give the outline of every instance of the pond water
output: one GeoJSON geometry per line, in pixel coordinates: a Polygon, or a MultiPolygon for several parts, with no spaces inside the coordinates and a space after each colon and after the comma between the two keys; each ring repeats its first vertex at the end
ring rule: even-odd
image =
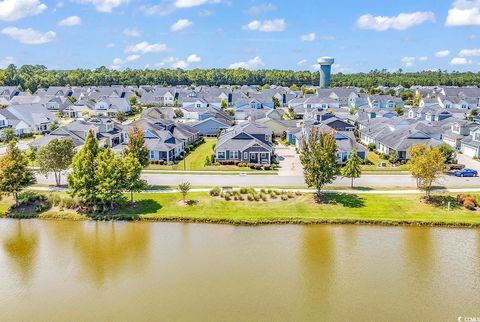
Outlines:
{"type": "Polygon", "coordinates": [[[215,321],[317,320],[360,321],[455,320],[459,317],[480,317],[480,230],[412,227],[345,226],[340,225],[239,227],[224,225],[157,223],[95,222],[74,222],[0,219],[0,321],[32,320],[61,321],[109,320],[114,321],[202,320],[215,321]]]}

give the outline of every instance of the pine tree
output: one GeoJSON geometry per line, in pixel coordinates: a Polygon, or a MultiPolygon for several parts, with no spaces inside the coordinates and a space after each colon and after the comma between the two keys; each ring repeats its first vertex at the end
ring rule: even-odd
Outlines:
{"type": "Polygon", "coordinates": [[[121,198],[124,185],[124,166],[121,157],[117,154],[109,147],[108,147],[101,150],[98,154],[96,160],[97,165],[96,172],[96,179],[98,183],[98,197],[106,204],[108,203],[111,210],[113,210],[116,202],[121,198]]]}
{"type": "Polygon", "coordinates": [[[350,154],[341,172],[343,177],[351,178],[351,188],[355,187],[354,186],[354,180],[355,178],[359,178],[361,174],[361,168],[362,160],[357,154],[356,150],[353,150],[350,154]]]}
{"type": "Polygon", "coordinates": [[[140,163],[137,159],[133,154],[128,154],[123,158],[124,178],[124,189],[130,192],[130,203],[133,207],[134,199],[134,192],[142,191],[147,185],[146,181],[141,179],[141,175],[142,167],[140,163]]]}
{"type": "Polygon", "coordinates": [[[14,195],[16,206],[18,206],[18,194],[26,187],[35,183],[36,181],[33,171],[28,166],[28,161],[24,154],[16,145],[16,141],[10,141],[5,155],[0,157],[0,192],[14,195]]]}
{"type": "Polygon", "coordinates": [[[302,141],[302,147],[300,157],[304,170],[305,181],[309,187],[313,187],[317,189],[317,196],[320,197],[321,190],[323,186],[332,182],[337,174],[339,173],[337,161],[337,147],[335,137],[333,133],[320,131],[314,126],[307,139],[302,141]]]}
{"type": "Polygon", "coordinates": [[[96,205],[98,198],[98,181],[96,175],[97,164],[96,159],[98,152],[98,142],[91,131],[89,132],[84,145],[80,151],[73,157],[72,166],[72,172],[67,177],[69,192],[72,196],[77,196],[86,207],[93,207],[96,205]]]}
{"type": "Polygon", "coordinates": [[[60,184],[61,176],[62,172],[67,170],[71,165],[74,154],[74,147],[72,139],[68,138],[64,139],[55,139],[51,140],[48,144],[40,148],[37,154],[37,164],[39,168],[40,173],[46,174],[53,172],[57,186],[61,185],[60,184]]]}
{"type": "Polygon", "coordinates": [[[149,162],[149,150],[145,143],[144,135],[141,129],[136,126],[129,134],[129,140],[128,145],[123,153],[126,155],[131,153],[135,156],[140,163],[142,167],[148,166],[149,162]]]}

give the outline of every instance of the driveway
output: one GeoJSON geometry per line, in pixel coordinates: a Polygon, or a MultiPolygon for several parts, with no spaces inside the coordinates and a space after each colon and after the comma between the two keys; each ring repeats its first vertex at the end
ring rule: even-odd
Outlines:
{"type": "Polygon", "coordinates": [[[458,163],[460,164],[464,164],[466,168],[477,170],[480,174],[480,162],[469,157],[463,154],[457,154],[458,163]]]}
{"type": "Polygon", "coordinates": [[[296,152],[295,148],[290,146],[284,146],[278,145],[280,146],[275,147],[275,152],[277,156],[277,160],[279,161],[279,165],[278,176],[303,176],[303,169],[300,160],[299,156],[296,152]]]}

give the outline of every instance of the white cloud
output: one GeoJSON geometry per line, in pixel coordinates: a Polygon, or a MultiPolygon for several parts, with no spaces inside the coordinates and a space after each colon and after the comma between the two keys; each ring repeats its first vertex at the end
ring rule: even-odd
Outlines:
{"type": "Polygon", "coordinates": [[[458,66],[463,65],[471,64],[473,63],[472,61],[467,59],[463,57],[454,57],[450,62],[450,64],[458,66]]]}
{"type": "Polygon", "coordinates": [[[277,7],[271,3],[267,3],[267,4],[254,5],[245,11],[247,14],[254,15],[258,15],[269,12],[274,11],[278,8],[277,7]]]}
{"type": "Polygon", "coordinates": [[[415,62],[416,58],[414,57],[403,57],[401,60],[402,64],[406,67],[411,67],[415,65],[415,62]]]}
{"type": "Polygon", "coordinates": [[[107,43],[106,46],[107,48],[111,48],[115,47],[115,44],[113,43],[107,43]]]}
{"type": "Polygon", "coordinates": [[[188,56],[186,61],[189,63],[196,63],[201,61],[201,57],[200,57],[196,54],[192,54],[188,56]]]}
{"type": "Polygon", "coordinates": [[[312,33],[305,34],[301,36],[301,40],[304,41],[310,42],[315,40],[316,38],[316,34],[312,32],[312,33]]]}
{"type": "Polygon", "coordinates": [[[161,43],[155,43],[151,44],[146,41],[144,41],[133,45],[128,46],[125,50],[126,53],[132,53],[141,54],[154,53],[163,52],[168,50],[168,48],[165,44],[161,43]]]}
{"type": "Polygon", "coordinates": [[[5,69],[3,68],[7,68],[10,64],[15,64],[15,59],[13,57],[9,56],[8,56],[1,59],[0,60],[0,68],[5,69]]]}
{"type": "Polygon", "coordinates": [[[15,27],[7,27],[2,29],[1,33],[10,37],[11,38],[16,40],[22,43],[27,44],[34,45],[47,43],[53,41],[56,36],[56,32],[50,31],[43,33],[39,31],[30,28],[22,29],[15,27]]]}
{"type": "Polygon", "coordinates": [[[185,29],[189,27],[194,23],[187,19],[179,19],[178,21],[173,24],[170,28],[171,31],[174,32],[180,31],[185,29]]]}
{"type": "Polygon", "coordinates": [[[141,56],[142,55],[134,54],[126,57],[125,59],[117,58],[114,59],[111,66],[109,67],[112,69],[118,69],[123,65],[127,64],[129,62],[135,61],[139,59],[141,56]]]}
{"type": "Polygon", "coordinates": [[[56,24],[59,26],[73,26],[80,25],[82,22],[80,17],[76,16],[70,16],[62,20],[61,20],[56,24]]]}
{"type": "Polygon", "coordinates": [[[203,5],[209,3],[219,3],[222,1],[218,0],[177,0],[174,2],[174,6],[178,8],[188,8],[203,5]]]}
{"type": "Polygon", "coordinates": [[[443,51],[439,51],[435,53],[435,56],[438,57],[446,57],[450,55],[450,50],[441,50],[443,51]]]}
{"type": "Polygon", "coordinates": [[[126,36],[131,37],[139,37],[143,34],[140,31],[135,28],[126,28],[123,30],[123,34],[126,36]]]}
{"type": "Polygon", "coordinates": [[[231,69],[238,69],[240,68],[254,70],[254,69],[258,69],[264,66],[262,59],[258,56],[255,57],[247,61],[233,63],[228,67],[231,69]]]}
{"type": "Polygon", "coordinates": [[[182,60],[176,57],[171,56],[171,57],[166,58],[159,63],[158,63],[154,66],[159,67],[164,67],[166,66],[171,68],[178,69],[176,68],[184,69],[188,68],[191,64],[196,63],[201,61],[201,59],[198,55],[194,54],[192,54],[188,56],[186,60],[182,60]]]}
{"type": "Polygon", "coordinates": [[[98,12],[110,13],[113,9],[129,3],[129,0],[77,0],[77,2],[84,4],[92,4],[98,12]]]}
{"type": "Polygon", "coordinates": [[[301,66],[307,63],[308,61],[305,59],[303,59],[297,62],[298,67],[299,66],[301,66]]]}
{"type": "Polygon", "coordinates": [[[479,57],[480,55],[480,49],[461,49],[458,55],[460,57],[479,57]]]}
{"type": "Polygon", "coordinates": [[[390,29],[400,30],[404,30],[424,23],[429,21],[434,22],[435,20],[435,14],[432,12],[415,12],[411,13],[401,13],[397,16],[374,16],[370,14],[365,14],[358,18],[357,23],[357,27],[363,29],[367,29],[379,31],[384,31],[390,29]]]}
{"type": "Polygon", "coordinates": [[[428,61],[428,57],[426,56],[422,56],[417,59],[420,61],[428,61]]]}
{"type": "Polygon", "coordinates": [[[41,13],[47,9],[46,5],[37,0],[4,0],[0,2],[0,20],[7,21],[13,21],[21,19],[25,17],[37,15],[41,13]]]}
{"type": "Polygon", "coordinates": [[[139,7],[139,11],[145,15],[148,16],[164,16],[168,15],[174,11],[176,9],[172,3],[162,2],[158,3],[160,4],[154,5],[143,5],[139,7]]]}
{"type": "Polygon", "coordinates": [[[280,32],[285,30],[287,25],[284,19],[276,19],[272,20],[268,20],[262,21],[255,20],[242,27],[245,30],[256,30],[264,32],[280,32]]]}
{"type": "Polygon", "coordinates": [[[476,26],[480,25],[480,0],[455,0],[452,7],[448,12],[447,18],[445,22],[446,26],[476,26]]]}

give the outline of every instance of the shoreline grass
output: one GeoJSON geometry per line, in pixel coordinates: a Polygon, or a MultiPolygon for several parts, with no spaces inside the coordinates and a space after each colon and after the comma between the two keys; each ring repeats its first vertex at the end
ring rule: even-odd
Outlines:
{"type": "MultiPolygon", "coordinates": [[[[360,195],[341,193],[325,193],[325,203],[319,204],[314,201],[313,194],[308,193],[285,201],[242,201],[227,201],[218,197],[211,197],[205,192],[193,192],[188,194],[188,199],[196,201],[194,206],[178,206],[182,196],[178,193],[144,193],[135,195],[136,208],[124,208],[120,210],[114,219],[123,220],[206,223],[241,225],[294,224],[363,224],[396,226],[401,225],[428,226],[438,226],[472,228],[480,228],[480,212],[467,210],[454,203],[455,198],[449,194],[438,194],[445,202],[438,205],[427,204],[421,200],[421,196],[416,194],[412,195],[360,195]],[[446,201],[452,201],[451,211],[447,210],[446,201]]],[[[91,218],[67,210],[63,211],[55,211],[49,210],[34,217],[40,219],[69,220],[87,220],[91,218]]],[[[0,204],[0,212],[5,212],[13,201],[4,199],[0,204]]],[[[478,199],[480,195],[473,195],[478,199]]]]}

